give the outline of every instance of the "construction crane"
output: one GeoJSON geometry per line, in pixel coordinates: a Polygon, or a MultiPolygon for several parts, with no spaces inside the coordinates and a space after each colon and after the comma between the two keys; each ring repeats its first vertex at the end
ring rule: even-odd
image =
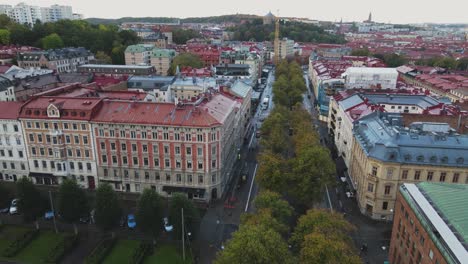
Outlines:
{"type": "Polygon", "coordinates": [[[279,55],[280,51],[280,47],[279,30],[279,24],[280,20],[279,16],[279,12],[278,10],[278,15],[275,20],[275,30],[274,49],[274,64],[277,65],[278,65],[280,61],[280,57],[279,55]]]}

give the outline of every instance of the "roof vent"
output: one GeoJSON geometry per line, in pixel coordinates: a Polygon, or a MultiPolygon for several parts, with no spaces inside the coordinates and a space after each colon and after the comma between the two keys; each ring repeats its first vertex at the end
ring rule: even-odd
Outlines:
{"type": "Polygon", "coordinates": [[[54,102],[56,100],[52,98],[48,100],[50,102],[54,102]]]}

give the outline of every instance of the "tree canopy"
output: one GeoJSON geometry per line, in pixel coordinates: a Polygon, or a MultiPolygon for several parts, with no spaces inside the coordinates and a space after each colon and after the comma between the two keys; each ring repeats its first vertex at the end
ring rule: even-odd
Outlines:
{"type": "Polygon", "coordinates": [[[147,232],[151,233],[154,237],[158,236],[162,228],[163,208],[162,198],[160,196],[155,190],[147,188],[142,193],[138,202],[138,206],[136,215],[136,219],[138,226],[143,232],[147,232]]]}
{"type": "Polygon", "coordinates": [[[196,55],[192,53],[182,53],[178,55],[177,55],[172,62],[169,72],[170,75],[174,75],[176,71],[177,65],[180,68],[184,67],[189,66],[193,68],[200,68],[204,65],[200,58],[196,55]]]}
{"type": "Polygon", "coordinates": [[[65,179],[62,183],[59,188],[58,199],[58,211],[64,220],[71,223],[78,221],[80,217],[86,216],[89,210],[88,201],[84,190],[79,187],[75,180],[65,179]]]}
{"type": "Polygon", "coordinates": [[[101,230],[107,231],[111,229],[117,225],[120,219],[121,214],[121,210],[118,199],[117,195],[110,185],[106,183],[101,183],[98,188],[96,192],[95,211],[95,218],[96,224],[101,230]]]}
{"type": "Polygon", "coordinates": [[[0,29],[8,30],[10,34],[10,44],[41,47],[45,49],[51,48],[68,47],[84,47],[90,50],[94,53],[101,51],[112,57],[112,62],[118,64],[124,63],[124,50],[129,45],[136,44],[139,42],[139,38],[134,31],[121,30],[115,25],[94,25],[82,20],[62,20],[55,22],[51,22],[43,23],[39,21],[31,28],[25,25],[19,24],[13,21],[5,15],[0,15],[0,29]]]}
{"type": "Polygon", "coordinates": [[[189,232],[194,233],[198,229],[196,225],[199,221],[199,215],[198,211],[192,201],[187,198],[185,194],[179,193],[174,193],[171,198],[170,202],[169,213],[169,217],[170,223],[174,226],[174,230],[176,237],[180,237],[182,234],[182,207],[184,210],[184,218],[185,232],[189,232]]]}
{"type": "Polygon", "coordinates": [[[186,29],[176,28],[172,30],[173,38],[173,42],[177,44],[186,44],[187,41],[194,38],[198,38],[201,36],[200,33],[192,29],[186,29]]]}
{"type": "Polygon", "coordinates": [[[28,222],[33,221],[42,214],[45,210],[46,204],[46,200],[41,195],[33,183],[28,177],[23,177],[18,180],[16,184],[17,190],[17,196],[19,200],[18,205],[19,210],[22,214],[24,220],[28,222]]]}
{"type": "Polygon", "coordinates": [[[288,223],[293,213],[293,208],[289,205],[287,201],[283,200],[279,194],[275,192],[268,190],[264,190],[255,198],[254,202],[255,208],[259,210],[264,209],[268,209],[271,211],[271,215],[278,220],[283,223],[288,223]]]}

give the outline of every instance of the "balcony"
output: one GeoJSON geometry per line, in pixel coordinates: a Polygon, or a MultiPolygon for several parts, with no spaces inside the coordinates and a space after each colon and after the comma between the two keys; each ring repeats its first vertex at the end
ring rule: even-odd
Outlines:
{"type": "Polygon", "coordinates": [[[367,177],[367,179],[371,181],[376,182],[378,181],[378,178],[376,174],[375,176],[370,173],[369,173],[367,177]]]}
{"type": "Polygon", "coordinates": [[[53,129],[50,134],[54,136],[61,136],[63,135],[63,131],[59,129],[53,129]]]}

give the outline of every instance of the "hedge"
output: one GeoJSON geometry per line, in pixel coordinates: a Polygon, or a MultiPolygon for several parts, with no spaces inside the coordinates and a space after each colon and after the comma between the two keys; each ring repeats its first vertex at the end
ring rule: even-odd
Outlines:
{"type": "Polygon", "coordinates": [[[19,237],[14,241],[6,248],[4,250],[2,256],[5,257],[9,257],[7,258],[13,257],[17,254],[24,248],[39,234],[39,230],[34,229],[36,230],[27,231],[23,236],[19,237]]]}
{"type": "Polygon", "coordinates": [[[152,243],[146,242],[141,242],[139,246],[135,249],[132,256],[131,263],[136,264],[141,264],[146,256],[149,252],[152,247],[152,243]]]}
{"type": "Polygon", "coordinates": [[[61,241],[53,248],[52,248],[47,257],[45,261],[47,263],[60,263],[63,257],[73,249],[78,241],[78,235],[65,235],[61,241]]]}
{"type": "Polygon", "coordinates": [[[106,238],[100,241],[100,242],[97,246],[85,260],[85,264],[97,264],[101,263],[104,259],[110,252],[114,245],[116,241],[116,240],[115,236],[114,238],[106,238]]]}

